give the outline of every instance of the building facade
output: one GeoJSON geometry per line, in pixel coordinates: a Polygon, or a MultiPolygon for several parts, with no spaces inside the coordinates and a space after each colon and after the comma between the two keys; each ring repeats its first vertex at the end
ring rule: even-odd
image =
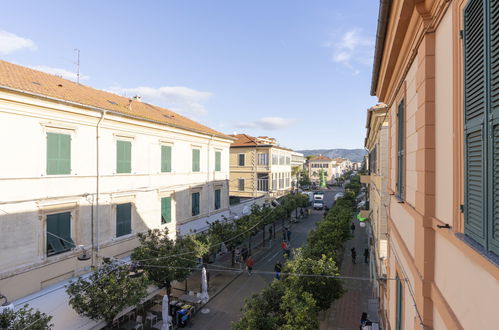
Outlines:
{"type": "MultiPolygon", "coordinates": [[[[67,300],[63,286],[49,290],[66,280],[87,272],[105,257],[125,258],[139,244],[136,234],[155,228],[167,228],[171,237],[175,237],[184,224],[200,221],[204,224],[206,218],[228,210],[229,148],[233,139],[173,112],[148,104],[84,86],[41,72],[0,61],[0,135],[5,156],[0,165],[0,265],[0,290],[10,301],[27,302],[22,298],[30,294],[30,303],[45,295],[48,290],[67,300]],[[91,256],[90,260],[82,261],[76,260],[84,251],[91,256]]],[[[73,328],[88,321],[67,319],[67,316],[53,315],[56,328],[73,328]]]]}
{"type": "Polygon", "coordinates": [[[253,137],[246,134],[239,134],[231,136],[236,139],[230,148],[230,196],[234,196],[246,198],[251,198],[264,195],[270,198],[274,198],[284,195],[292,189],[291,180],[291,162],[292,150],[279,146],[274,138],[262,137],[253,137]]]}
{"type": "Polygon", "coordinates": [[[308,174],[311,181],[318,183],[320,179],[320,174],[323,170],[327,183],[331,183],[334,176],[335,170],[335,166],[334,160],[330,158],[322,155],[316,155],[318,156],[313,156],[309,158],[307,164],[308,174]]]}
{"type": "Polygon", "coordinates": [[[387,191],[390,197],[386,206],[388,211],[388,257],[386,287],[387,329],[486,329],[496,323],[497,305],[499,298],[499,157],[499,106],[499,72],[496,59],[499,54],[499,2],[494,0],[398,0],[394,1],[381,1],[371,93],[388,106],[388,174],[387,191]]]}

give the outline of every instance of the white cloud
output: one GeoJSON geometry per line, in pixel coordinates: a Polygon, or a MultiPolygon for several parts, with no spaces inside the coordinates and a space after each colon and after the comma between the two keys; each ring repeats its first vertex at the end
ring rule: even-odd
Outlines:
{"type": "MultiPolygon", "coordinates": [[[[41,71],[61,77],[68,80],[77,81],[77,72],[73,72],[60,68],[51,67],[47,66],[41,65],[39,66],[34,66],[32,67],[33,69],[41,71]]],[[[89,79],[89,77],[84,75],[80,74],[80,81],[81,81],[89,79]]]]}
{"type": "Polygon", "coordinates": [[[264,117],[255,121],[243,122],[237,123],[235,126],[239,128],[253,128],[269,130],[277,130],[286,128],[292,125],[296,121],[293,119],[288,119],[280,117],[264,117]]]}
{"type": "Polygon", "coordinates": [[[121,95],[131,96],[140,95],[143,101],[164,107],[176,112],[186,115],[191,115],[198,116],[207,114],[207,111],[203,103],[207,101],[212,95],[212,93],[199,91],[187,87],[177,86],[164,86],[159,88],[149,87],[123,88],[117,87],[113,87],[108,90],[112,92],[121,95]]]}
{"type": "Polygon", "coordinates": [[[325,43],[324,46],[332,49],[332,61],[340,64],[351,70],[354,75],[360,73],[360,70],[356,67],[359,65],[369,65],[372,63],[374,40],[364,35],[362,29],[356,28],[342,33],[338,31],[332,34],[331,40],[325,43]]]}
{"type": "Polygon", "coordinates": [[[25,49],[32,50],[36,50],[36,45],[32,40],[18,36],[12,33],[0,29],[0,54],[6,55],[19,50],[25,49]]]}

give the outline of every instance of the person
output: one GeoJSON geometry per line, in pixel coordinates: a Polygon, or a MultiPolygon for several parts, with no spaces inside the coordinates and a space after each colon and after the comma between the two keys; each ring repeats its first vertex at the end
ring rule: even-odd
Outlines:
{"type": "Polygon", "coordinates": [[[300,208],[300,218],[304,218],[304,212],[303,208],[300,208]]]}
{"type": "Polygon", "coordinates": [[[235,263],[241,263],[241,249],[238,247],[237,246],[234,253],[235,259],[235,263]]]}
{"type": "Polygon", "coordinates": [[[289,245],[286,241],[282,241],[281,246],[281,247],[283,250],[283,255],[285,258],[289,258],[290,253],[290,249],[289,245]]]}
{"type": "Polygon", "coordinates": [[[355,264],[356,264],[356,252],[355,248],[353,248],[351,249],[352,263],[355,264]]]}
{"type": "Polygon", "coordinates": [[[252,276],[251,275],[253,266],[254,266],[254,261],[252,256],[250,255],[249,255],[246,260],[246,265],[248,273],[248,275],[252,276]]]}
{"type": "Polygon", "coordinates": [[[364,330],[362,329],[366,326],[371,326],[372,324],[372,323],[367,317],[367,313],[365,312],[363,312],[361,316],[360,325],[360,330],[364,330]]]}
{"type": "Polygon", "coordinates": [[[352,236],[354,233],[355,229],[355,225],[353,221],[352,222],[350,228],[351,228],[352,236]]]}
{"type": "Polygon", "coordinates": [[[286,233],[288,242],[290,242],[290,240],[291,232],[289,228],[286,228],[286,233]]]}
{"type": "Polygon", "coordinates": [[[367,247],[364,251],[363,255],[364,255],[365,264],[366,263],[368,263],[369,259],[369,250],[367,247]]]}
{"type": "Polygon", "coordinates": [[[275,275],[276,279],[279,280],[280,280],[281,270],[282,272],[282,266],[280,262],[278,260],[274,267],[274,270],[276,274],[275,275]]]}
{"type": "Polygon", "coordinates": [[[283,230],[283,240],[286,241],[288,240],[287,237],[288,228],[286,227],[284,227],[283,230]]]}
{"type": "Polygon", "coordinates": [[[269,234],[269,239],[273,239],[272,235],[273,229],[272,231],[272,226],[269,226],[268,230],[269,234]]]}

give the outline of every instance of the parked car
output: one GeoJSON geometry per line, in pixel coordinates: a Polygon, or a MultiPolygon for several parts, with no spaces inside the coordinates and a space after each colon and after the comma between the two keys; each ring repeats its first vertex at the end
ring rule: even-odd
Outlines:
{"type": "Polygon", "coordinates": [[[313,207],[314,209],[321,210],[324,208],[324,204],[323,200],[314,200],[313,207]]]}

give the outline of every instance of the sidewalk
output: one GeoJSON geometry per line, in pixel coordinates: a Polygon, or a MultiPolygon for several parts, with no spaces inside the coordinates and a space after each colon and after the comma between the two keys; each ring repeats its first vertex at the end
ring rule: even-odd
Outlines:
{"type": "MultiPolygon", "coordinates": [[[[368,312],[370,321],[378,321],[378,315],[368,310],[370,298],[374,300],[371,282],[366,280],[343,280],[346,291],[343,296],[332,304],[331,308],[326,311],[321,317],[320,330],[330,330],[359,329],[360,319],[362,312],[368,312]]],[[[368,247],[368,237],[366,231],[367,227],[361,228],[356,220],[356,227],[353,239],[346,242],[345,246],[345,250],[341,267],[341,275],[358,277],[369,278],[369,263],[364,263],[364,257],[363,255],[364,249],[368,247]],[[353,265],[350,250],[354,246],[357,252],[357,262],[353,265]]]]}

